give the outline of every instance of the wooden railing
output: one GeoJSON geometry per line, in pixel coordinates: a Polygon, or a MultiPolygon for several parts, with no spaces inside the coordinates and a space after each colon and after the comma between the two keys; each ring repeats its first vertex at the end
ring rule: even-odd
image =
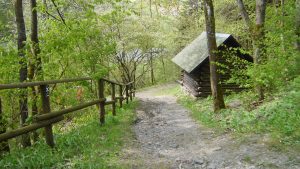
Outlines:
{"type": "MultiPolygon", "coordinates": [[[[67,83],[83,81],[92,80],[94,79],[87,77],[81,78],[44,81],[30,82],[11,84],[0,84],[0,90],[15,89],[22,89],[35,86],[38,86],[41,96],[42,108],[41,112],[37,115],[33,117],[33,123],[4,133],[0,134],[0,143],[8,142],[7,140],[36,130],[40,128],[45,128],[45,136],[46,142],[49,146],[54,147],[54,141],[52,128],[52,124],[56,123],[63,120],[65,114],[73,112],[95,105],[99,105],[100,123],[102,126],[105,122],[105,106],[112,105],[112,113],[115,117],[116,113],[116,104],[119,99],[120,108],[124,99],[128,105],[130,99],[131,101],[134,95],[133,84],[132,82],[125,84],[121,84],[104,78],[98,79],[98,99],[85,103],[77,105],[73,107],[57,111],[51,111],[50,103],[49,86],[51,84],[67,83]],[[111,84],[111,100],[108,101],[106,100],[104,91],[105,83],[111,84]],[[119,88],[119,96],[116,97],[116,86],[120,87],[119,88]],[[123,95],[125,91],[125,98],[123,95]]],[[[0,113],[2,112],[1,108],[2,106],[0,104],[0,113]]]]}

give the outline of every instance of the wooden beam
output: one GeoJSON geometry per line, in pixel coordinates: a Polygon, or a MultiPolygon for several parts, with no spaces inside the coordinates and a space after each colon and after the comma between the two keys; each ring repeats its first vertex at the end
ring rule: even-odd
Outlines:
{"type": "Polygon", "coordinates": [[[35,121],[41,121],[46,120],[63,115],[69,113],[86,108],[100,103],[101,102],[105,102],[106,99],[102,99],[104,98],[96,100],[89,102],[85,103],[69,108],[62,110],[56,111],[49,113],[41,115],[39,115],[35,117],[34,118],[35,121]]]}
{"type": "Polygon", "coordinates": [[[80,81],[91,80],[93,79],[88,77],[83,77],[81,78],[68,79],[54,80],[44,81],[28,82],[21,83],[7,84],[0,84],[0,90],[8,89],[21,88],[32,87],[34,86],[47,85],[61,83],[67,83],[80,81]]]}
{"type": "Polygon", "coordinates": [[[105,105],[110,105],[116,102],[117,101],[109,100],[111,101],[107,101],[106,100],[105,105]]]}
{"type": "MultiPolygon", "coordinates": [[[[17,83],[7,84],[0,84],[0,90],[8,89],[23,88],[37,86],[44,85],[48,85],[62,83],[67,83],[76,82],[80,81],[93,80],[93,78],[87,77],[81,77],[77,78],[71,78],[67,79],[53,80],[40,81],[30,82],[17,83]]],[[[132,84],[134,82],[130,82],[126,84],[117,83],[117,82],[103,78],[100,78],[103,80],[110,83],[118,85],[123,85],[123,86],[132,84]]]]}
{"type": "Polygon", "coordinates": [[[49,126],[51,124],[56,123],[63,120],[63,116],[60,116],[46,121],[42,121],[40,122],[34,123],[30,125],[13,130],[7,132],[2,134],[0,134],[0,142],[5,141],[12,138],[22,135],[35,130],[44,127],[49,126]]]}
{"type": "Polygon", "coordinates": [[[119,85],[123,85],[125,84],[118,83],[114,81],[104,78],[100,78],[103,80],[112,84],[119,85]]]}

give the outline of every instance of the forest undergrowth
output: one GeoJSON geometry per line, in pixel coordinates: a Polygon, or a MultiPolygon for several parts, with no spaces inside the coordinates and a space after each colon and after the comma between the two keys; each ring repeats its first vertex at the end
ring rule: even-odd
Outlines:
{"type": "Polygon", "coordinates": [[[169,94],[176,95],[180,104],[189,109],[193,118],[200,123],[213,128],[222,133],[229,132],[238,137],[248,136],[252,134],[261,134],[270,136],[268,142],[269,145],[278,149],[281,150],[291,147],[296,150],[300,150],[300,109],[299,105],[300,95],[300,77],[297,77],[291,84],[266,98],[263,102],[257,102],[257,97],[253,91],[245,91],[241,93],[235,93],[225,96],[225,100],[227,108],[218,113],[213,113],[212,101],[211,97],[196,99],[183,93],[179,86],[165,91],[165,94],[169,94]]]}
{"type": "Polygon", "coordinates": [[[32,146],[24,149],[22,148],[17,148],[13,150],[8,154],[1,158],[0,163],[1,168],[26,168],[30,169],[37,168],[112,168],[121,168],[118,163],[120,157],[120,153],[126,141],[132,138],[131,123],[132,125],[135,115],[134,111],[138,101],[135,101],[117,110],[117,116],[112,116],[110,111],[106,119],[106,124],[101,127],[99,123],[98,112],[96,108],[90,109],[82,112],[81,116],[55,126],[54,130],[56,145],[54,149],[50,148],[43,140],[41,140],[32,146]]]}

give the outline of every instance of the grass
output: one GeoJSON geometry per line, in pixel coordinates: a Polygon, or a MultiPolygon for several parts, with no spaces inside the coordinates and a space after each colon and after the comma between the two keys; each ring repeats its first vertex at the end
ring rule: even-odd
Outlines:
{"type": "Polygon", "coordinates": [[[211,97],[199,99],[195,99],[185,95],[180,90],[178,86],[172,89],[169,89],[163,92],[174,94],[178,97],[178,102],[191,111],[191,116],[202,124],[214,128],[218,131],[229,131],[239,136],[245,136],[252,133],[261,134],[268,134],[271,136],[270,143],[276,146],[281,145],[285,146],[288,145],[300,151],[300,78],[297,78],[290,86],[275,94],[274,93],[260,105],[253,104],[257,99],[254,93],[250,91],[225,96],[226,106],[233,102],[240,102],[241,104],[235,107],[230,107],[218,113],[213,113],[212,103],[212,99],[211,97]]]}
{"type": "Polygon", "coordinates": [[[15,149],[10,153],[4,156],[0,161],[1,168],[29,168],[27,169],[36,168],[95,168],[99,169],[116,168],[122,168],[118,162],[120,159],[120,153],[125,143],[133,137],[131,128],[131,124],[133,123],[135,115],[134,110],[138,102],[135,101],[118,110],[116,116],[107,115],[105,126],[99,126],[98,114],[96,110],[85,112],[86,114],[75,118],[66,126],[55,125],[55,137],[56,147],[53,149],[49,148],[42,140],[31,147],[23,149],[15,149]]]}

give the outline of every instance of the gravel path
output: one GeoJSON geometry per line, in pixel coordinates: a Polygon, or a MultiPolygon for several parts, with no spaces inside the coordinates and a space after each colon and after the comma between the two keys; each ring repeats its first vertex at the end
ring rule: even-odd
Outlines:
{"type": "Polygon", "coordinates": [[[171,84],[162,87],[154,88],[141,92],[137,93],[137,97],[140,101],[140,105],[137,110],[137,119],[133,128],[136,140],[124,150],[124,162],[127,167],[141,169],[141,168],[162,169],[166,168],[177,169],[192,169],[197,168],[202,169],[248,169],[265,168],[300,169],[300,157],[295,157],[295,153],[281,153],[274,150],[270,150],[266,144],[264,136],[252,136],[242,141],[233,137],[229,134],[216,134],[213,130],[200,125],[191,118],[188,111],[183,107],[176,103],[176,98],[173,96],[156,96],[157,93],[176,84],[171,84]]]}

